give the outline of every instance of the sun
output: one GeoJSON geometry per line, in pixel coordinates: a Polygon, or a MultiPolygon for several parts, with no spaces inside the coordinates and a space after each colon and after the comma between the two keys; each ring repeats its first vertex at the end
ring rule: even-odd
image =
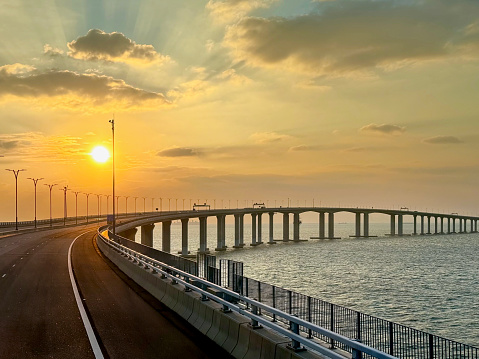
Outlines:
{"type": "Polygon", "coordinates": [[[91,152],[90,154],[94,160],[95,161],[101,163],[102,163],[106,162],[109,158],[110,156],[109,152],[105,147],[101,146],[96,146],[91,152]]]}

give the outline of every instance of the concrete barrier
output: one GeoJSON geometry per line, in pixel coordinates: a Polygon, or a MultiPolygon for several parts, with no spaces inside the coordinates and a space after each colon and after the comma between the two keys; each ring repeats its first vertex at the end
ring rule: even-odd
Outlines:
{"type": "Polygon", "coordinates": [[[220,304],[213,301],[202,301],[200,294],[192,292],[185,292],[182,284],[174,284],[168,279],[162,279],[160,275],[140,265],[105,244],[101,239],[97,241],[100,250],[128,276],[152,295],[177,313],[204,334],[230,353],[236,358],[240,359],[322,359],[326,358],[310,351],[296,352],[286,347],[291,340],[267,328],[253,329],[249,324],[250,320],[246,317],[235,312],[224,313],[220,304]]]}

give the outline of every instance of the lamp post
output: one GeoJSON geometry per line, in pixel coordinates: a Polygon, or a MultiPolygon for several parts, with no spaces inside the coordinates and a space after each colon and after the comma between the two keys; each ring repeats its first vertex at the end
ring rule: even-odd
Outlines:
{"type": "Polygon", "coordinates": [[[109,214],[109,197],[112,195],[106,195],[107,199],[107,214],[109,214]]]}
{"type": "Polygon", "coordinates": [[[64,226],[66,225],[67,211],[67,197],[66,195],[68,190],[68,186],[65,186],[61,189],[60,190],[64,192],[64,226]]]}
{"type": "Polygon", "coordinates": [[[139,197],[133,197],[135,201],[134,203],[134,207],[135,217],[137,214],[137,207],[136,202],[138,198],[139,197]]]}
{"type": "Polygon", "coordinates": [[[16,230],[18,230],[18,176],[19,172],[24,171],[25,171],[25,169],[21,169],[17,170],[5,169],[8,171],[10,171],[14,173],[15,177],[15,182],[16,194],[15,192],[16,199],[15,203],[16,215],[16,230]]]}
{"type": "Polygon", "coordinates": [[[126,201],[125,202],[125,217],[129,216],[128,215],[128,213],[127,204],[129,196],[125,196],[126,201]]]}
{"type": "Polygon", "coordinates": [[[82,192],[76,191],[72,192],[75,194],[75,210],[76,208],[75,215],[75,223],[78,224],[78,194],[82,192]]]}
{"type": "Polygon", "coordinates": [[[114,138],[114,123],[115,123],[114,119],[109,120],[112,126],[112,200],[113,212],[112,225],[112,229],[113,237],[115,237],[116,233],[116,227],[115,208],[115,202],[114,204],[115,198],[115,154],[114,147],[115,143],[114,138]]]}
{"type": "Polygon", "coordinates": [[[97,198],[97,222],[101,221],[100,220],[100,200],[101,194],[96,194],[97,198]]]}
{"type": "Polygon", "coordinates": [[[151,212],[154,212],[154,198],[150,198],[152,199],[151,210],[151,212]]]}
{"type": "Polygon", "coordinates": [[[143,214],[147,213],[146,212],[146,197],[142,197],[144,200],[144,209],[143,214]]]}
{"type": "Polygon", "coordinates": [[[182,209],[184,212],[185,208],[184,207],[185,199],[182,199],[182,209]]]}
{"type": "Polygon", "coordinates": [[[171,198],[168,198],[168,211],[170,211],[170,204],[171,198]]]}
{"type": "Polygon", "coordinates": [[[36,207],[37,200],[36,202],[37,185],[38,181],[43,179],[45,178],[26,178],[32,180],[34,184],[34,227],[37,228],[37,223],[36,207]]]}
{"type": "Polygon", "coordinates": [[[160,196],[160,212],[162,212],[162,199],[160,196]]]}
{"type": "Polygon", "coordinates": [[[89,217],[88,219],[89,207],[89,195],[91,195],[91,193],[84,193],[86,196],[86,216],[87,224],[89,219],[89,217]]]}
{"type": "Polygon", "coordinates": [[[50,210],[50,227],[52,227],[52,198],[51,196],[52,192],[52,188],[58,184],[43,184],[49,187],[50,210]]]}
{"type": "Polygon", "coordinates": [[[176,202],[175,207],[175,211],[178,211],[178,199],[175,199],[176,202]]]}

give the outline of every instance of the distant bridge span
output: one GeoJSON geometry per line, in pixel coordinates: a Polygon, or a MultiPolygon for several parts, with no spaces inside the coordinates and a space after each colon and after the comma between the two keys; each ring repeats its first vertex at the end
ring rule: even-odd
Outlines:
{"type": "Polygon", "coordinates": [[[200,244],[199,253],[208,253],[207,240],[207,217],[217,217],[217,244],[215,250],[220,251],[226,250],[225,239],[225,216],[234,216],[235,228],[235,241],[234,248],[241,248],[245,246],[244,237],[244,215],[250,215],[252,219],[252,236],[250,245],[255,246],[263,243],[262,235],[263,215],[269,215],[269,239],[267,244],[276,244],[273,236],[274,214],[278,213],[283,214],[283,236],[282,241],[300,241],[300,214],[308,212],[314,212],[319,214],[319,235],[313,239],[336,239],[334,232],[335,226],[334,217],[336,213],[347,212],[355,214],[355,233],[350,237],[367,238],[372,237],[369,232],[369,215],[374,214],[382,214],[390,216],[390,236],[403,236],[404,216],[412,216],[414,224],[412,235],[468,233],[477,233],[477,225],[479,217],[466,216],[455,214],[434,213],[417,211],[368,208],[312,207],[281,207],[277,208],[250,208],[232,209],[175,211],[163,212],[117,225],[116,233],[123,237],[134,240],[137,231],[137,227],[141,227],[141,243],[153,247],[153,235],[154,223],[162,222],[162,250],[170,253],[171,245],[171,223],[175,220],[180,220],[182,224],[182,246],[181,255],[188,256],[188,224],[190,219],[198,217],[200,228],[200,244]],[[293,239],[289,237],[290,215],[293,215],[293,239]],[[328,219],[326,229],[326,214],[328,219]]]}

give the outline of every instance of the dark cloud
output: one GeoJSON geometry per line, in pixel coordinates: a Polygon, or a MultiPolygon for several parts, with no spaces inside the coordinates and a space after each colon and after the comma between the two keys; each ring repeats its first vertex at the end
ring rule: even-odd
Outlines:
{"type": "Polygon", "coordinates": [[[466,0],[449,1],[441,0],[427,0],[419,2],[392,0],[375,1],[371,0],[354,1],[344,0],[338,0],[327,2],[321,2],[317,12],[302,16],[290,18],[246,18],[229,28],[225,37],[225,44],[231,47],[235,55],[251,64],[261,66],[281,65],[296,69],[323,74],[338,74],[376,67],[391,68],[402,66],[408,63],[457,55],[457,46],[467,37],[467,44],[479,42],[475,29],[469,27],[478,19],[474,14],[479,13],[479,2],[466,0]]]}
{"type": "Polygon", "coordinates": [[[176,147],[174,148],[166,149],[159,152],[158,153],[157,155],[163,157],[189,157],[198,156],[200,152],[196,149],[190,148],[186,148],[176,147]]]}
{"type": "Polygon", "coordinates": [[[111,77],[94,74],[80,74],[70,71],[65,71],[51,70],[43,72],[30,68],[21,71],[17,70],[18,66],[7,66],[0,67],[0,96],[11,95],[26,98],[73,96],[79,97],[83,100],[87,99],[95,105],[101,105],[111,102],[121,102],[121,107],[132,107],[147,102],[151,102],[157,105],[167,104],[165,97],[160,93],[151,92],[136,88],[126,84],[123,80],[115,79],[111,77]]]}
{"type": "Polygon", "coordinates": [[[434,137],[428,138],[423,140],[423,142],[430,144],[455,144],[464,143],[459,138],[452,136],[436,136],[434,137]]]}
{"type": "Polygon", "coordinates": [[[104,31],[96,29],[90,29],[86,36],[82,36],[73,41],[68,43],[68,48],[70,49],[69,56],[82,59],[91,60],[123,61],[130,62],[150,63],[165,60],[168,58],[159,54],[152,45],[143,45],[137,44],[132,40],[128,38],[123,34],[118,32],[106,33],[104,31]]]}
{"type": "Polygon", "coordinates": [[[405,127],[403,127],[396,125],[384,124],[378,125],[373,123],[368,125],[361,128],[360,131],[363,132],[372,132],[386,134],[397,134],[402,133],[405,131],[405,127]]]}
{"type": "Polygon", "coordinates": [[[18,146],[19,145],[19,141],[13,140],[1,140],[0,138],[0,148],[5,150],[9,150],[14,148],[18,146]]]}

